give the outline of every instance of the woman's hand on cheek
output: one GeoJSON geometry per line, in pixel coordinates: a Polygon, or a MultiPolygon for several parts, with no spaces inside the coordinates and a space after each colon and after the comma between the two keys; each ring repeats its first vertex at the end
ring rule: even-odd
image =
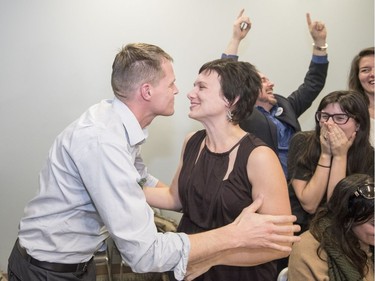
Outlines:
{"type": "Polygon", "coordinates": [[[330,124],[330,138],[331,148],[333,156],[346,156],[348,151],[352,144],[355,138],[355,130],[349,138],[348,138],[345,133],[338,125],[334,124],[330,124]]]}
{"type": "Polygon", "coordinates": [[[322,154],[331,155],[332,155],[329,139],[328,125],[325,123],[321,125],[320,136],[321,152],[322,154]]]}

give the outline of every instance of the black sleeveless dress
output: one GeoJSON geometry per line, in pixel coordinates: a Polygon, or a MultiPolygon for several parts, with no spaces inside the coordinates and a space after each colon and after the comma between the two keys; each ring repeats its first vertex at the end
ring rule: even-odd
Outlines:
{"type": "MultiPolygon", "coordinates": [[[[199,155],[200,147],[205,138],[206,134],[205,130],[201,130],[191,137],[186,146],[183,157],[183,164],[179,179],[179,192],[180,198],[183,208],[183,215],[178,227],[178,231],[190,234],[197,233],[217,228],[231,223],[241,212],[246,207],[252,203],[252,187],[248,179],[246,167],[249,155],[257,146],[265,145],[261,140],[250,134],[248,134],[244,137],[229,151],[224,153],[212,153],[205,145],[199,155]],[[228,169],[229,155],[238,145],[238,150],[233,169],[225,180],[224,179],[228,169]]],[[[234,281],[274,281],[277,277],[276,262],[271,262],[260,265],[251,267],[219,266],[212,267],[209,271],[194,280],[206,281],[210,280],[215,281],[227,280],[234,281]]]]}

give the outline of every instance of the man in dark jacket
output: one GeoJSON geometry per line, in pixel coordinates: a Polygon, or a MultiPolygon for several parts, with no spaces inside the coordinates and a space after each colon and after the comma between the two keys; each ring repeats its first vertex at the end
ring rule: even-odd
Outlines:
{"type": "MultiPolygon", "coordinates": [[[[258,73],[261,77],[263,86],[262,90],[258,97],[256,104],[256,109],[248,119],[240,124],[243,129],[254,134],[272,148],[273,148],[278,155],[286,177],[288,180],[287,171],[287,157],[290,139],[297,132],[301,129],[298,119],[312,104],[323,88],[325,84],[328,69],[327,48],[326,40],[327,32],[325,26],[322,22],[316,21],[312,22],[309,13],[306,15],[309,31],[313,40],[313,48],[312,59],[307,73],[302,84],[292,93],[287,97],[273,93],[274,83],[269,80],[263,73],[258,73]]],[[[225,52],[222,57],[231,57],[234,59],[238,59],[237,53],[240,42],[247,34],[251,27],[251,23],[248,17],[243,14],[244,10],[242,10],[234,23],[232,37],[225,52]],[[247,24],[245,28],[242,27],[244,22],[247,24]]]]}

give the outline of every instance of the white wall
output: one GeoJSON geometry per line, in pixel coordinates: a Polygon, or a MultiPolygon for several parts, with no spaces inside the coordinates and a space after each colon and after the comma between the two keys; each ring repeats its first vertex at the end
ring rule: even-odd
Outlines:
{"type": "MultiPolygon", "coordinates": [[[[110,85],[111,64],[116,53],[123,44],[137,41],[158,44],[175,58],[175,70],[180,93],[176,99],[176,112],[173,117],[156,119],[150,129],[150,138],[144,149],[144,157],[149,166],[150,171],[164,181],[169,182],[173,175],[180,154],[181,144],[185,134],[201,127],[187,117],[188,105],[186,94],[191,88],[200,66],[205,62],[219,57],[226,45],[231,34],[232,24],[240,9],[244,7],[252,20],[254,27],[240,49],[241,58],[252,62],[276,84],[274,91],[286,95],[296,88],[303,78],[311,57],[311,42],[305,20],[305,13],[310,12],[313,19],[321,19],[327,24],[330,67],[326,86],[321,96],[333,90],[345,88],[351,58],[361,49],[374,44],[374,0],[236,0],[232,1],[214,0],[161,0],[157,1],[103,0],[0,0],[0,197],[0,270],[6,271],[7,258],[17,234],[18,221],[22,217],[24,205],[36,192],[38,185],[38,172],[56,135],[88,107],[102,99],[112,97],[110,85]]],[[[300,119],[304,129],[312,128],[313,115],[320,97],[311,109],[300,119]]]]}

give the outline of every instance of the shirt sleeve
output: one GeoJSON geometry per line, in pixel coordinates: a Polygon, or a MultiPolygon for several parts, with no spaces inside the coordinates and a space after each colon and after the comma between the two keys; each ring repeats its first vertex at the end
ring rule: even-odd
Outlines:
{"type": "Polygon", "coordinates": [[[313,55],[312,58],[312,62],[319,64],[328,64],[328,57],[327,55],[323,56],[321,56],[313,55]]]}
{"type": "Polygon", "coordinates": [[[232,55],[230,54],[228,55],[224,53],[221,55],[221,59],[225,59],[227,58],[232,59],[236,61],[238,61],[239,56],[237,55],[232,55]]]}
{"type": "MultiPolygon", "coordinates": [[[[306,110],[310,108],[312,104],[322,90],[324,88],[328,71],[328,60],[326,63],[322,63],[319,58],[319,62],[315,62],[314,60],[318,60],[317,55],[310,63],[309,68],[305,76],[302,84],[295,91],[290,94],[287,98],[291,105],[297,118],[301,116],[306,110]]],[[[325,58],[321,58],[322,61],[325,58]]]]}
{"type": "Polygon", "coordinates": [[[188,237],[184,234],[176,233],[163,234],[158,233],[154,221],[154,212],[147,203],[139,181],[144,176],[151,184],[155,179],[148,175],[140,156],[138,147],[132,147],[127,143],[113,135],[101,135],[98,139],[88,142],[76,162],[86,189],[99,215],[119,250],[124,261],[136,272],[158,272],[174,270],[179,278],[185,274],[190,245],[188,237]]]}

